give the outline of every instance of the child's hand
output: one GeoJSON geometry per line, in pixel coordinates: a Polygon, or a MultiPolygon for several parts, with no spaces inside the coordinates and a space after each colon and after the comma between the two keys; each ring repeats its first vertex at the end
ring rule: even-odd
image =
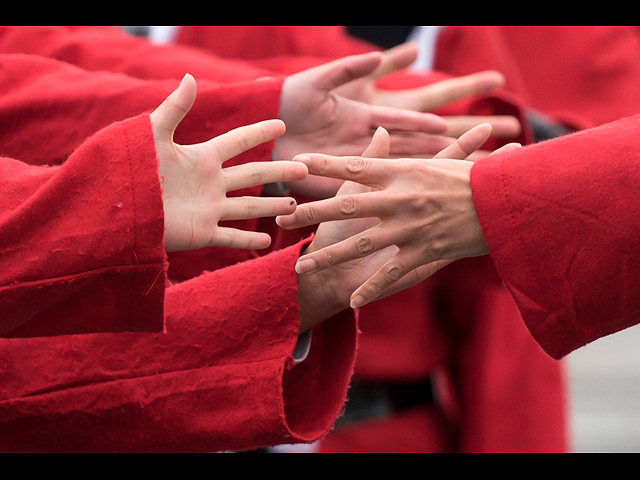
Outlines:
{"type": "Polygon", "coordinates": [[[173,140],[174,131],[193,105],[196,95],[196,83],[193,77],[186,75],[178,87],[150,116],[159,164],[159,173],[163,194],[165,222],[165,248],[166,252],[196,249],[213,246],[248,249],[259,249],[269,247],[270,237],[266,233],[242,231],[218,226],[218,221],[246,219],[289,214],[295,210],[296,204],[292,198],[241,197],[227,198],[227,192],[273,182],[286,182],[304,179],[307,175],[307,168],[299,162],[282,161],[250,163],[222,169],[222,164],[233,157],[262,143],[274,140],[285,133],[285,124],[279,120],[271,120],[238,128],[200,144],[184,146],[175,144],[173,140]]]}

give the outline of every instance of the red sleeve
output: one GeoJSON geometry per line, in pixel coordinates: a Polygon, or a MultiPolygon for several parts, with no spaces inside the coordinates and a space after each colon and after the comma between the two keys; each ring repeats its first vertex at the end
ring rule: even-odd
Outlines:
{"type": "Polygon", "coordinates": [[[296,276],[293,268],[302,243],[261,258],[205,275],[166,289],[166,333],[144,334],[91,335],[0,341],[0,449],[6,451],[172,451],[204,452],[251,449],[268,445],[313,441],[326,432],[342,408],[355,354],[356,322],[348,311],[315,327],[310,354],[301,364],[293,366],[292,354],[298,333],[296,276]]]}
{"type": "Polygon", "coordinates": [[[640,36],[637,26],[448,26],[442,30],[437,44],[435,68],[453,75],[464,75],[487,69],[495,69],[506,75],[506,88],[524,100],[527,105],[571,127],[586,128],[640,113],[640,36]]]}
{"type": "Polygon", "coordinates": [[[476,208],[491,254],[502,278],[514,297],[530,331],[543,348],[553,357],[559,358],[596,339],[636,324],[640,319],[640,246],[638,238],[640,203],[635,201],[640,180],[640,163],[638,159],[640,117],[637,116],[476,162],[472,170],[472,187],[476,208]]]}
{"type": "MultiPolygon", "coordinates": [[[[29,55],[0,55],[0,131],[0,153],[30,164],[58,164],[64,161],[86,138],[115,121],[119,121],[154,109],[177,87],[178,81],[170,80],[147,81],[109,72],[89,72],[55,60],[29,55]]],[[[239,82],[222,85],[199,79],[196,102],[176,131],[175,142],[182,144],[199,143],[241,126],[277,117],[283,77],[275,77],[258,81],[239,82]]],[[[212,248],[196,251],[170,254],[170,276],[181,281],[213,269],[249,259],[252,253],[245,250],[212,248]]],[[[268,142],[237,156],[225,163],[227,167],[253,161],[270,161],[273,142],[268,142]]],[[[257,219],[225,222],[225,226],[255,231],[257,219]]],[[[261,186],[236,191],[231,195],[261,195],[261,186]]]]}
{"type": "Polygon", "coordinates": [[[90,71],[107,71],[123,73],[133,77],[145,79],[180,79],[188,72],[196,78],[225,83],[250,80],[270,75],[269,71],[253,66],[241,61],[220,58],[208,52],[186,46],[162,45],[153,44],[146,39],[132,36],[115,27],[12,26],[0,27],[0,53],[9,54],[29,54],[62,61],[90,71]]]}
{"type": "MultiPolygon", "coordinates": [[[[90,72],[62,62],[32,55],[0,54],[0,124],[3,134],[0,138],[0,153],[34,164],[50,164],[62,161],[89,136],[113,122],[123,120],[154,109],[178,86],[178,80],[143,80],[112,72],[90,72]]],[[[269,80],[240,82],[222,85],[198,79],[198,92],[195,104],[176,132],[176,141],[187,144],[204,141],[234,128],[266,119],[277,118],[280,94],[283,78],[274,77],[269,80]]]]}
{"type": "Polygon", "coordinates": [[[0,189],[3,193],[0,201],[0,335],[8,337],[22,337],[101,332],[142,331],[161,331],[163,327],[163,308],[165,257],[163,245],[164,221],[154,142],[148,116],[144,115],[106,128],[85,142],[59,167],[31,166],[6,158],[0,158],[0,189]]]}
{"type": "Polygon", "coordinates": [[[365,53],[379,49],[370,44],[350,36],[342,26],[181,26],[176,39],[177,44],[201,48],[224,58],[244,59],[250,61],[281,57],[312,57],[328,59],[336,59],[344,56],[365,53]]]}

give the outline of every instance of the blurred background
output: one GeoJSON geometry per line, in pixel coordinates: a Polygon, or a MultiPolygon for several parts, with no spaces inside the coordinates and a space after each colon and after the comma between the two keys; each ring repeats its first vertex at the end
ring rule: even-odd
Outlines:
{"type": "Polygon", "coordinates": [[[567,357],[569,369],[571,419],[573,450],[577,452],[640,452],[640,348],[640,328],[636,326],[623,332],[602,339],[574,352],[567,357]]]}

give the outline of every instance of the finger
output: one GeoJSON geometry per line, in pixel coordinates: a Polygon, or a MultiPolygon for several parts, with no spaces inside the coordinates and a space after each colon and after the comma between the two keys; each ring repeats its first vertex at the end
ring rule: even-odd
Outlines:
{"type": "Polygon", "coordinates": [[[269,183],[301,181],[307,177],[307,169],[305,165],[299,162],[287,161],[273,161],[269,162],[255,162],[224,168],[222,172],[228,192],[269,183]]]}
{"type": "MultiPolygon", "coordinates": [[[[323,199],[348,193],[361,193],[370,191],[370,188],[359,183],[351,182],[345,182],[341,179],[335,179],[314,175],[309,175],[305,181],[290,184],[292,191],[305,194],[305,196],[318,199],[323,199]]],[[[370,143],[362,155],[365,157],[378,158],[388,158],[390,149],[390,135],[383,127],[379,127],[374,134],[370,143]]],[[[282,221],[283,225],[293,224],[293,218],[282,221]]]]}
{"type": "Polygon", "coordinates": [[[499,72],[491,71],[486,71],[466,76],[444,80],[419,88],[396,91],[377,92],[378,104],[392,106],[419,111],[431,111],[465,97],[472,95],[481,95],[503,85],[505,81],[503,76],[499,72]]]}
{"type": "Polygon", "coordinates": [[[448,122],[440,116],[432,114],[394,108],[377,106],[378,107],[370,107],[370,128],[373,129],[382,126],[389,131],[418,132],[432,134],[438,134],[445,133],[448,127],[448,122]]]}
{"type": "MultiPolygon", "coordinates": [[[[381,288],[371,285],[377,285],[376,280],[372,277],[366,282],[352,293],[350,302],[351,308],[360,308],[375,300],[386,297],[403,289],[408,288],[430,277],[440,270],[455,260],[440,260],[411,269],[402,276],[400,280],[391,284],[385,288],[378,295],[377,291],[381,288]]],[[[384,268],[390,269],[393,275],[393,265],[386,264],[384,268]]],[[[378,272],[384,281],[385,277],[384,272],[378,272]]]]}
{"type": "Polygon", "coordinates": [[[372,159],[355,156],[339,157],[321,154],[304,154],[296,156],[293,160],[303,163],[307,167],[309,174],[358,182],[373,187],[383,187],[387,182],[389,178],[389,164],[394,160],[378,159],[372,159]]]}
{"type": "Polygon", "coordinates": [[[455,139],[447,136],[439,135],[431,135],[395,133],[391,135],[391,142],[390,157],[395,158],[431,158],[445,148],[454,143],[455,139]]]}
{"type": "Polygon", "coordinates": [[[295,212],[297,204],[293,198],[287,197],[248,197],[238,197],[228,198],[224,205],[224,211],[221,216],[220,221],[251,219],[269,217],[275,217],[281,215],[289,215],[295,212]]]}
{"type": "Polygon", "coordinates": [[[362,157],[379,158],[385,158],[389,156],[391,147],[391,139],[387,130],[382,127],[379,127],[374,134],[370,143],[363,153],[362,157]]]}
{"type": "Polygon", "coordinates": [[[522,148],[522,145],[518,143],[509,143],[498,149],[490,153],[489,155],[493,155],[495,154],[508,152],[516,150],[522,148]]]}
{"type": "Polygon", "coordinates": [[[514,138],[521,133],[521,125],[518,119],[512,116],[461,116],[443,117],[449,124],[446,135],[456,138],[475,126],[484,123],[489,123],[492,127],[492,137],[497,138],[514,138]]]}
{"type": "Polygon", "coordinates": [[[425,87],[425,91],[430,95],[423,95],[422,109],[426,111],[432,110],[469,96],[483,94],[503,85],[505,81],[504,76],[498,72],[494,71],[484,71],[473,74],[441,81],[425,87]]]}
{"type": "Polygon", "coordinates": [[[356,79],[363,77],[371,73],[377,68],[381,61],[382,57],[378,51],[366,54],[346,57],[315,68],[310,71],[313,75],[312,83],[322,91],[328,92],[338,87],[356,79]]]}
{"type": "Polygon", "coordinates": [[[271,243],[271,238],[268,234],[261,232],[246,231],[225,227],[217,227],[211,241],[210,246],[239,249],[257,250],[267,248],[271,243]]]}
{"type": "Polygon", "coordinates": [[[293,214],[276,217],[276,222],[281,228],[288,229],[300,228],[306,226],[316,225],[324,222],[354,218],[370,218],[389,213],[389,205],[385,202],[371,198],[371,194],[356,192],[344,195],[342,191],[336,197],[302,204],[298,206],[293,214]]]}
{"type": "MultiPolygon", "coordinates": [[[[389,154],[391,146],[391,140],[388,132],[383,127],[379,127],[374,134],[370,143],[363,153],[363,157],[380,158],[387,158],[389,154]]],[[[336,195],[341,195],[363,193],[370,191],[370,187],[354,182],[343,182],[336,195]]],[[[324,177],[314,177],[317,178],[326,178],[324,177]]]]}
{"type": "Polygon", "coordinates": [[[264,143],[274,140],[284,134],[286,129],[283,121],[274,119],[240,127],[216,137],[202,144],[198,145],[204,155],[217,155],[223,162],[232,158],[252,148],[264,143]]]}
{"type": "Polygon", "coordinates": [[[302,274],[313,274],[340,264],[365,257],[385,248],[395,244],[397,240],[395,232],[389,229],[385,229],[378,225],[371,228],[340,242],[334,244],[323,248],[307,255],[301,256],[298,260],[295,267],[297,273],[302,274]]]}
{"type": "Polygon", "coordinates": [[[377,299],[390,289],[406,275],[414,269],[418,267],[420,263],[415,264],[411,261],[410,256],[405,250],[401,249],[395,255],[361,286],[352,293],[350,304],[351,308],[359,308],[377,299]]]}
{"type": "Polygon", "coordinates": [[[461,136],[451,145],[439,152],[434,158],[445,158],[463,160],[476,151],[488,140],[491,134],[492,128],[490,124],[482,124],[473,128],[461,136]]]}
{"type": "Polygon", "coordinates": [[[173,140],[173,134],[176,128],[192,107],[196,97],[197,88],[195,80],[191,75],[187,74],[183,77],[178,88],[169,95],[158,108],[151,113],[150,118],[155,134],[164,140],[173,140]]]}

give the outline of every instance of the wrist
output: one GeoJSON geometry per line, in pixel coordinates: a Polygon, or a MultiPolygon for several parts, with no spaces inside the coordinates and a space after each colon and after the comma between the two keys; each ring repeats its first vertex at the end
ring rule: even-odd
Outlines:
{"type": "MultiPolygon", "coordinates": [[[[300,327],[299,328],[300,333],[304,333],[319,323],[348,308],[348,297],[341,302],[337,286],[336,276],[331,274],[332,269],[327,269],[314,274],[297,274],[297,278],[300,327]]],[[[300,253],[303,255],[311,253],[315,250],[312,243],[300,253]]]]}

